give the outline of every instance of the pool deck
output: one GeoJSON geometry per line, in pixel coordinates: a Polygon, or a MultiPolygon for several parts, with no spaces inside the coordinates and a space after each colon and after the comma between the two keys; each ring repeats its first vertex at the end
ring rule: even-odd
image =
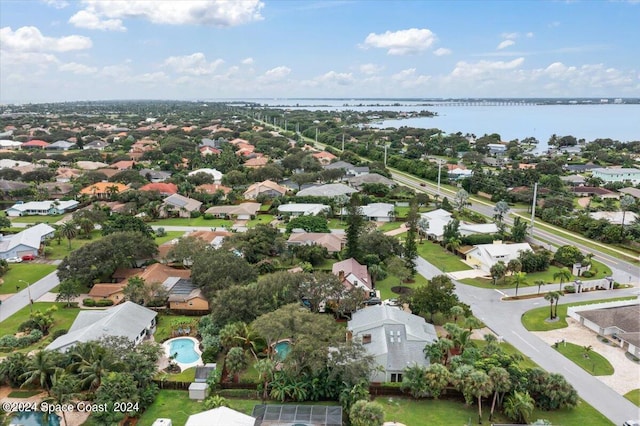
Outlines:
{"type": "Polygon", "coordinates": [[[182,371],[192,367],[205,365],[204,364],[201,357],[202,353],[199,347],[199,341],[193,337],[185,336],[183,337],[178,337],[167,340],[162,344],[167,358],[170,359],[172,354],[170,352],[170,346],[172,341],[182,339],[186,339],[190,340],[194,342],[194,350],[199,356],[199,360],[189,363],[182,363],[176,360],[172,360],[181,368],[182,371]]]}

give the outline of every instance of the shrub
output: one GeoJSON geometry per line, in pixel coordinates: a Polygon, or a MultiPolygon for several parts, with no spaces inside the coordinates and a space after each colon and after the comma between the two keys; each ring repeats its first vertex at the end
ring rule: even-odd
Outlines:
{"type": "Polygon", "coordinates": [[[56,330],[52,335],[53,340],[54,340],[63,335],[67,334],[68,330],[64,329],[58,329],[60,330],[56,330]]]}
{"type": "Polygon", "coordinates": [[[166,236],[166,232],[164,227],[160,227],[156,229],[155,233],[157,237],[162,237],[166,236]]]}
{"type": "Polygon", "coordinates": [[[96,302],[94,299],[90,298],[84,298],[82,302],[84,306],[89,307],[94,307],[96,306],[96,302]]]}
{"type": "Polygon", "coordinates": [[[614,282],[613,287],[614,289],[618,289],[621,288],[621,284],[617,282],[614,282]]]}
{"type": "Polygon", "coordinates": [[[576,290],[575,286],[571,285],[567,285],[563,287],[566,293],[575,293],[576,291],[576,290]]]}
{"type": "Polygon", "coordinates": [[[197,210],[190,212],[190,217],[193,218],[199,218],[201,216],[201,212],[197,210]]]}
{"type": "Polygon", "coordinates": [[[35,320],[31,319],[28,319],[19,325],[18,330],[19,332],[23,332],[37,328],[38,326],[35,320]]]}
{"type": "Polygon", "coordinates": [[[215,219],[214,215],[212,214],[206,213],[203,215],[203,219],[206,220],[211,220],[215,219]]]}
{"type": "Polygon", "coordinates": [[[18,339],[13,335],[5,335],[1,337],[0,338],[0,348],[7,348],[11,349],[16,347],[18,339]]]}
{"type": "Polygon", "coordinates": [[[95,302],[95,304],[96,307],[104,307],[111,306],[115,303],[112,300],[108,299],[101,299],[95,302]]]}
{"type": "Polygon", "coordinates": [[[594,273],[588,270],[581,273],[582,278],[583,277],[588,278],[594,277],[595,275],[594,273]]]}

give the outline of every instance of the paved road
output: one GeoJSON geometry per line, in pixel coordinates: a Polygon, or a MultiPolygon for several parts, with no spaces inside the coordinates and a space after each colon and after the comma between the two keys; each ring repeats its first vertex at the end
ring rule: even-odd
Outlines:
{"type": "Polygon", "coordinates": [[[21,291],[4,300],[0,306],[0,322],[4,320],[29,304],[29,295],[33,301],[35,301],[59,284],[59,281],[56,270],[28,287],[21,291]]]}
{"type": "MultiPolygon", "coordinates": [[[[526,330],[521,322],[521,315],[528,310],[547,305],[546,301],[537,298],[518,301],[504,302],[500,300],[502,294],[496,290],[479,288],[455,281],[456,291],[461,301],[470,305],[475,315],[497,334],[507,341],[547,371],[562,374],[576,389],[581,397],[615,424],[620,425],[626,420],[640,418],[639,408],[560,354],[539,338],[526,330]]],[[[591,292],[567,296],[563,302],[603,299],[612,297],[637,296],[638,288],[633,288],[602,292],[591,292]]],[[[417,271],[428,279],[443,273],[440,270],[422,258],[417,258],[417,271]]],[[[631,377],[628,379],[638,381],[640,377],[631,377]]]]}

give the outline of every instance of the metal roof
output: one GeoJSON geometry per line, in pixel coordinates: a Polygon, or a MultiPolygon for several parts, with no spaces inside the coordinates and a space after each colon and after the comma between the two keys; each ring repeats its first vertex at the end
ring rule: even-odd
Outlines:
{"type": "Polygon", "coordinates": [[[306,405],[255,405],[251,416],[256,418],[255,426],[286,426],[294,424],[301,424],[305,426],[342,426],[342,407],[338,406],[306,405]]]}

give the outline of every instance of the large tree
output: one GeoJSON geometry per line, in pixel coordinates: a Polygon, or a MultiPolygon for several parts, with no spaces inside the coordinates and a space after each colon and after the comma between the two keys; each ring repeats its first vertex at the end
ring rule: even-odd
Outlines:
{"type": "Polygon", "coordinates": [[[191,267],[196,257],[207,250],[208,244],[203,240],[199,238],[191,236],[186,236],[180,238],[171,248],[165,257],[168,261],[180,263],[187,267],[191,267]]]}
{"type": "Polygon", "coordinates": [[[404,251],[404,261],[412,276],[416,275],[416,259],[418,256],[417,244],[416,240],[418,232],[418,222],[419,218],[417,201],[416,203],[415,198],[411,203],[410,209],[407,218],[408,232],[405,240],[404,251]]]}
{"type": "Polygon", "coordinates": [[[424,315],[429,314],[432,322],[435,314],[441,312],[448,313],[452,307],[460,303],[455,292],[455,286],[449,277],[445,275],[440,275],[432,278],[427,285],[416,288],[411,294],[408,299],[412,311],[424,315]]]}
{"type": "Polygon", "coordinates": [[[221,250],[208,249],[197,256],[194,260],[191,277],[194,283],[208,294],[212,294],[217,290],[229,287],[238,284],[242,285],[247,284],[255,280],[257,276],[255,269],[243,258],[229,251],[221,250]]]}
{"type": "Polygon", "coordinates": [[[226,248],[239,250],[243,255],[247,262],[254,264],[268,257],[274,257],[284,252],[285,248],[285,242],[281,233],[275,227],[268,225],[260,224],[242,233],[237,233],[226,239],[224,245],[226,248]]]}
{"type": "Polygon", "coordinates": [[[150,238],[153,236],[153,229],[141,219],[135,216],[113,213],[102,225],[102,233],[104,236],[118,232],[138,232],[150,238]]]}
{"type": "Polygon", "coordinates": [[[355,194],[351,199],[346,208],[347,212],[345,219],[347,225],[346,228],[346,249],[345,258],[359,258],[362,251],[359,240],[365,224],[360,205],[360,198],[355,194]]]}
{"type": "Polygon", "coordinates": [[[66,302],[66,306],[69,307],[71,303],[76,297],[80,296],[82,287],[80,283],[76,279],[72,278],[68,278],[60,282],[58,289],[58,294],[56,297],[56,301],[61,301],[66,302]]]}

